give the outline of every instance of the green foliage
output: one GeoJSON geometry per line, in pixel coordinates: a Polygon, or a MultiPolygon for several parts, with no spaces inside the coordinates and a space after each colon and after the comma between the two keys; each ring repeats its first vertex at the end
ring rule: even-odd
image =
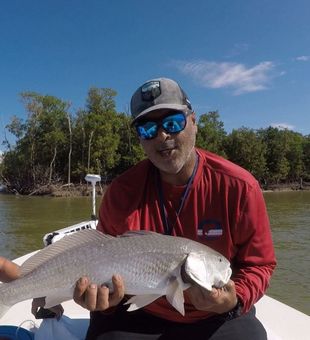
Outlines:
{"type": "Polygon", "coordinates": [[[198,123],[197,146],[201,148],[205,149],[223,156],[226,156],[224,148],[224,142],[226,135],[223,122],[219,120],[219,115],[218,111],[214,111],[200,115],[198,123]]]}
{"type": "Polygon", "coordinates": [[[28,116],[25,122],[15,117],[6,128],[18,138],[14,149],[7,152],[4,160],[5,166],[3,173],[11,184],[14,183],[15,189],[22,192],[28,188],[35,189],[38,185],[49,184],[53,181],[57,181],[62,176],[63,166],[58,160],[60,154],[66,151],[67,143],[67,132],[66,117],[69,104],[53,96],[43,95],[33,92],[26,92],[21,94],[28,116]],[[16,164],[19,167],[18,174],[14,168],[16,164]]]}
{"type": "Polygon", "coordinates": [[[121,126],[121,122],[115,108],[114,96],[116,96],[116,92],[110,89],[106,89],[90,88],[86,102],[86,110],[80,110],[78,113],[76,123],[73,130],[75,153],[75,158],[76,164],[83,173],[90,172],[99,173],[104,176],[108,176],[119,161],[120,156],[117,151],[120,141],[119,131],[121,126]]]}
{"type": "Polygon", "coordinates": [[[304,167],[304,176],[305,180],[310,181],[310,135],[304,137],[303,144],[303,151],[302,160],[304,167]]]}
{"type": "MultiPolygon", "coordinates": [[[[3,181],[13,189],[21,193],[29,193],[41,186],[57,183],[84,182],[85,173],[98,173],[106,183],[145,157],[135,131],[131,125],[131,117],[127,114],[117,112],[115,102],[116,92],[110,88],[93,88],[89,90],[85,103],[85,107],[74,112],[69,112],[70,104],[56,97],[26,91],[20,95],[28,117],[24,120],[14,116],[6,128],[8,132],[15,136],[16,142],[13,147],[8,141],[3,141],[7,148],[3,155],[0,172],[3,181]]],[[[265,129],[255,130],[244,127],[233,130],[230,134],[226,133],[218,111],[201,114],[198,120],[197,146],[221,155],[249,170],[263,184],[269,184],[293,181],[310,181],[310,136],[304,136],[295,132],[269,127],[265,129]]]]}
{"type": "Polygon", "coordinates": [[[131,125],[132,120],[130,116],[120,112],[119,116],[120,123],[120,140],[117,152],[121,156],[117,164],[113,170],[113,174],[116,175],[121,173],[135,164],[144,158],[144,153],[139,141],[135,130],[131,125]]]}
{"type": "Polygon", "coordinates": [[[288,149],[286,155],[286,157],[289,163],[289,171],[288,176],[289,180],[294,181],[298,180],[304,175],[303,152],[303,143],[304,139],[302,135],[298,133],[291,131],[286,130],[287,135],[288,149]]]}
{"type": "Polygon", "coordinates": [[[271,182],[278,183],[287,179],[289,174],[290,168],[290,164],[287,156],[290,149],[289,143],[289,139],[288,139],[290,131],[286,130],[279,130],[278,128],[270,127],[264,130],[260,130],[259,133],[264,142],[267,147],[266,157],[267,167],[267,176],[271,182]]]}
{"type": "Polygon", "coordinates": [[[256,178],[261,179],[265,178],[266,170],[266,161],[265,157],[266,153],[266,146],[260,137],[254,130],[243,127],[232,131],[233,132],[226,138],[226,152],[229,157],[231,161],[236,163],[250,171],[256,178]]]}

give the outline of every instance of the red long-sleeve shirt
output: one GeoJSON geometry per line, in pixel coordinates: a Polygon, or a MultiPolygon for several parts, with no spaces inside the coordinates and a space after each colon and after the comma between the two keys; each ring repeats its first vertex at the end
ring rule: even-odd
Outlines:
{"type": "MultiPolygon", "coordinates": [[[[185,186],[176,186],[162,182],[164,202],[170,224],[174,225],[173,234],[186,237],[203,243],[223,254],[230,260],[233,272],[232,279],[235,283],[237,294],[243,304],[245,313],[263,295],[268,286],[270,278],[276,264],[268,217],[261,190],[257,182],[251,174],[242,168],[214,154],[200,149],[196,149],[199,159],[198,168],[188,195],[181,212],[177,217],[177,212],[185,186]]],[[[112,182],[103,198],[99,213],[98,230],[114,235],[118,235],[130,230],[148,230],[164,233],[164,227],[160,211],[160,205],[156,169],[149,160],[144,160],[118,177],[112,182]]],[[[182,316],[163,297],[145,308],[145,310],[160,317],[179,322],[193,322],[199,319],[209,317],[211,313],[196,310],[189,302],[185,303],[185,317],[182,316]]]]}

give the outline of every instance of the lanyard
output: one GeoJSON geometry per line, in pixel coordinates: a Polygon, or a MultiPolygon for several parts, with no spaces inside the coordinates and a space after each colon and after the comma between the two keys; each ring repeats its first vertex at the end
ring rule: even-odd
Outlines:
{"type": "Polygon", "coordinates": [[[173,225],[169,224],[168,216],[166,208],[164,204],[164,197],[163,193],[162,184],[160,177],[159,171],[157,171],[157,185],[159,197],[160,209],[161,217],[165,232],[166,235],[171,235],[177,220],[178,219],[187,198],[193,182],[195,175],[196,175],[199,161],[199,157],[197,153],[196,155],[196,159],[194,168],[191,176],[188,181],[184,190],[181,197],[179,207],[176,214],[176,220],[173,225]]]}

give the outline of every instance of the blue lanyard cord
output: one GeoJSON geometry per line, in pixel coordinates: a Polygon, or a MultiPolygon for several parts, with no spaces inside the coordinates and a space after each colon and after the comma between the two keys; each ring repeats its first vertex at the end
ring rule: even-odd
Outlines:
{"type": "Polygon", "coordinates": [[[168,215],[167,212],[166,208],[164,204],[164,198],[161,179],[160,178],[160,174],[158,170],[157,173],[157,183],[160,207],[160,209],[161,217],[165,232],[166,235],[171,235],[178,218],[182,210],[187,198],[193,182],[195,175],[196,175],[199,161],[199,157],[197,153],[196,155],[196,159],[194,168],[191,176],[188,181],[184,190],[181,197],[179,207],[177,211],[176,221],[175,221],[173,225],[169,225],[168,215]]]}

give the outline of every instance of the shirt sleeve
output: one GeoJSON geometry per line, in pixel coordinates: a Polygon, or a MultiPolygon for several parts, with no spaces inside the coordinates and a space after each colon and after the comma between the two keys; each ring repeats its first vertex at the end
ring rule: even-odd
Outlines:
{"type": "Polygon", "coordinates": [[[237,250],[235,258],[233,260],[233,273],[232,278],[235,283],[237,295],[243,305],[243,312],[247,312],[251,307],[255,303],[263,296],[269,285],[270,278],[276,265],[276,262],[269,221],[264,199],[260,188],[258,184],[250,188],[244,201],[243,207],[241,208],[239,220],[236,223],[234,232],[235,244],[237,250]]]}

